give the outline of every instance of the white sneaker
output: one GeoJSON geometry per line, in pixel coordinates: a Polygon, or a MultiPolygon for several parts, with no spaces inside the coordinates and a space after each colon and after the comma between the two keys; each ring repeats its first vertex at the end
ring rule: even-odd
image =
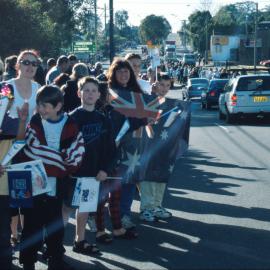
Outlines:
{"type": "Polygon", "coordinates": [[[89,216],[87,222],[91,233],[92,232],[97,232],[96,222],[95,221],[95,217],[90,215],[89,216]]]}
{"type": "Polygon", "coordinates": [[[140,217],[139,218],[144,221],[151,222],[155,221],[155,216],[153,215],[153,211],[151,210],[145,210],[140,213],[140,217]]]}
{"type": "Polygon", "coordinates": [[[126,215],[124,215],[121,220],[122,224],[122,227],[126,229],[136,228],[135,227],[137,226],[132,222],[130,217],[126,215]]]}
{"type": "Polygon", "coordinates": [[[161,207],[156,207],[153,211],[153,213],[154,217],[158,218],[162,218],[160,219],[164,218],[164,219],[172,217],[172,213],[166,210],[165,208],[161,207]]]}

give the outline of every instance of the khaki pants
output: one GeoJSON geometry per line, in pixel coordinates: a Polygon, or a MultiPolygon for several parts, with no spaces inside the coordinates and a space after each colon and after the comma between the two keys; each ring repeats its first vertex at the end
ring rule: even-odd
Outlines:
{"type": "Polygon", "coordinates": [[[150,210],[162,205],[162,203],[166,187],[166,183],[162,183],[146,181],[142,181],[139,185],[140,189],[141,203],[140,207],[140,211],[149,210],[150,210]]]}

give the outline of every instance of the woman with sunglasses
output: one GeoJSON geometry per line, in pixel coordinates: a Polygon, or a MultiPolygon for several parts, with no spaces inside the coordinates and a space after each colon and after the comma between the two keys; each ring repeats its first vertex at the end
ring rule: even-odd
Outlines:
{"type": "Polygon", "coordinates": [[[17,77],[6,82],[13,86],[14,92],[14,101],[12,106],[9,111],[9,116],[12,118],[16,118],[18,117],[16,108],[18,107],[21,108],[24,103],[29,103],[29,120],[31,117],[35,109],[36,105],[36,93],[40,85],[34,81],[34,77],[36,73],[39,63],[38,56],[35,50],[25,50],[20,53],[17,59],[16,67],[17,73],[17,77]]]}
{"type": "MultiPolygon", "coordinates": [[[[16,77],[5,82],[9,85],[12,90],[14,99],[10,108],[6,114],[1,128],[3,131],[0,139],[5,140],[14,140],[17,135],[20,121],[18,113],[18,109],[20,110],[27,105],[28,111],[28,117],[26,120],[26,125],[30,119],[34,112],[36,105],[36,93],[40,85],[32,80],[36,73],[38,65],[39,65],[37,53],[33,50],[26,50],[21,52],[17,58],[16,67],[17,76],[16,77]]],[[[11,208],[11,243],[14,248],[16,246],[18,237],[17,232],[17,228],[19,220],[19,209],[15,208],[11,208]]],[[[21,226],[23,222],[23,217],[21,216],[21,226]]]]}

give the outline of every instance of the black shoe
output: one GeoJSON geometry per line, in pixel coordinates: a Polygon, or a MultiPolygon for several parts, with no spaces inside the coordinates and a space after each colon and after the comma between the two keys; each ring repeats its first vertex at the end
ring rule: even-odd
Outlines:
{"type": "Polygon", "coordinates": [[[26,263],[24,264],[23,265],[23,270],[35,270],[35,263],[26,263]]]}
{"type": "Polygon", "coordinates": [[[75,241],[72,249],[74,252],[79,253],[86,255],[93,255],[91,256],[97,255],[101,255],[101,253],[99,249],[96,244],[90,244],[85,240],[81,240],[83,241],[77,242],[75,241]]]}

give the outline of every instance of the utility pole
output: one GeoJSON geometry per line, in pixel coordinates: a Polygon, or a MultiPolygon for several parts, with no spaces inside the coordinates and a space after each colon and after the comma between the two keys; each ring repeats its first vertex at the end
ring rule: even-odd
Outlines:
{"type": "Polygon", "coordinates": [[[255,14],[255,22],[254,37],[254,72],[256,73],[257,56],[257,25],[258,9],[258,3],[255,3],[256,7],[255,14]]]}
{"type": "Polygon", "coordinates": [[[104,23],[105,35],[106,37],[106,28],[107,16],[107,12],[106,7],[107,9],[106,4],[105,2],[104,7],[104,23]]]}
{"type": "Polygon", "coordinates": [[[187,45],[186,38],[186,20],[183,20],[183,33],[184,31],[183,36],[183,45],[186,50],[187,45]]]}
{"type": "Polygon", "coordinates": [[[97,60],[97,0],[94,0],[94,8],[95,24],[95,63],[97,60]]]}
{"type": "Polygon", "coordinates": [[[113,16],[114,18],[113,5],[113,0],[110,0],[109,3],[110,22],[109,25],[110,29],[109,27],[109,34],[110,50],[110,63],[112,63],[114,56],[114,20],[113,16]]]}
{"type": "Polygon", "coordinates": [[[205,64],[208,64],[208,18],[206,18],[206,36],[205,51],[205,64]]]}

